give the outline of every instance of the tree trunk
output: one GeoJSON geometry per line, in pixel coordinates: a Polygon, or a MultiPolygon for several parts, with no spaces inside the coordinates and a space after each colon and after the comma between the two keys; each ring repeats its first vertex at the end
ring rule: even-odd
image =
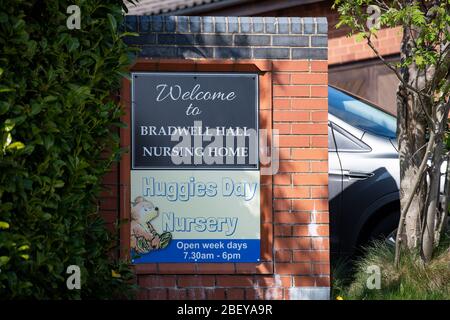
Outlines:
{"type": "MultiPolygon", "coordinates": [[[[408,91],[404,85],[400,84],[397,93],[397,113],[398,117],[397,126],[397,136],[399,149],[400,167],[400,206],[402,211],[405,206],[410,196],[414,191],[413,182],[419,173],[419,168],[425,153],[426,135],[427,122],[421,106],[417,96],[408,91]]],[[[426,181],[424,177],[418,188],[404,219],[399,241],[401,241],[401,245],[410,249],[417,248],[421,239],[421,213],[424,207],[426,199],[426,181]]],[[[411,42],[410,31],[405,26],[403,33],[401,56],[402,61],[406,60],[411,51],[411,42]]],[[[405,67],[400,70],[403,79],[408,83],[414,82],[418,72],[416,65],[413,63],[409,67],[405,67]]]]}
{"type": "MultiPolygon", "coordinates": [[[[436,78],[436,71],[435,66],[430,66],[424,69],[419,69],[414,61],[400,71],[406,83],[421,93],[413,93],[407,90],[404,83],[400,84],[397,96],[398,118],[398,138],[400,162],[400,204],[403,215],[401,223],[399,244],[410,249],[420,248],[422,259],[426,262],[431,260],[434,246],[438,243],[436,237],[440,230],[442,217],[439,213],[440,199],[440,187],[441,175],[440,170],[445,153],[443,140],[448,116],[448,103],[437,103],[433,101],[435,93],[427,80],[436,78]],[[410,198],[414,192],[410,208],[405,212],[410,198]],[[417,190],[415,183],[420,178],[417,190]]],[[[413,41],[412,37],[418,30],[409,30],[408,27],[404,27],[401,59],[404,61],[410,57],[413,41]]],[[[398,263],[398,252],[395,259],[398,263]]]]}
{"type": "MultiPolygon", "coordinates": [[[[430,185],[429,192],[426,203],[425,217],[423,233],[422,247],[421,249],[422,259],[426,262],[431,261],[435,239],[435,233],[437,213],[439,201],[440,173],[440,169],[442,162],[442,155],[443,151],[442,140],[442,134],[439,133],[434,144],[432,162],[433,166],[432,166],[429,174],[430,178],[430,185]]],[[[433,136],[436,133],[432,132],[433,136]]]]}

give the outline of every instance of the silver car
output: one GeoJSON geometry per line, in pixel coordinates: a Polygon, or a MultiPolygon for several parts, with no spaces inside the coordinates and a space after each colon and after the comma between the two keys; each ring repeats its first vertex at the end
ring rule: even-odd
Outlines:
{"type": "Polygon", "coordinates": [[[380,237],[388,239],[393,237],[398,224],[400,208],[399,201],[399,163],[396,139],[396,117],[369,103],[346,92],[337,89],[329,86],[329,118],[328,127],[329,169],[329,192],[331,243],[331,250],[334,255],[351,255],[355,253],[355,249],[369,240],[380,237]]]}

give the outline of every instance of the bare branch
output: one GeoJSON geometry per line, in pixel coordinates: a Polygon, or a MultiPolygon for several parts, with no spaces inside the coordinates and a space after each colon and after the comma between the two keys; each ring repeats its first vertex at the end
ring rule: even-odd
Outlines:
{"type": "Polygon", "coordinates": [[[371,40],[370,36],[371,34],[369,36],[365,36],[367,43],[376,55],[389,69],[393,71],[402,84],[410,91],[414,93],[418,96],[422,110],[425,114],[427,118],[427,119],[430,123],[432,122],[432,118],[431,117],[426,110],[425,106],[422,99],[422,95],[429,99],[432,98],[428,95],[413,87],[406,82],[396,68],[386,61],[376,48],[371,40]]]}
{"type": "Polygon", "coordinates": [[[431,84],[430,92],[434,92],[436,88],[437,84],[439,80],[447,77],[449,73],[449,68],[448,68],[450,60],[450,42],[446,42],[446,44],[441,48],[441,52],[436,64],[436,68],[435,72],[436,74],[440,74],[442,68],[442,64],[444,64],[444,76],[440,77],[435,76],[432,81],[431,84]]]}
{"type": "MultiPolygon", "coordinates": [[[[417,95],[419,100],[420,106],[422,110],[425,114],[427,118],[428,122],[428,123],[430,126],[430,128],[433,124],[433,120],[431,116],[426,109],[426,107],[422,99],[421,95],[417,95]]],[[[419,72],[417,72],[416,77],[416,83],[417,85],[417,81],[419,74],[419,72]]],[[[425,74],[426,76],[426,71],[425,74]]]]}
{"type": "Polygon", "coordinates": [[[407,5],[403,2],[405,1],[399,1],[397,0],[393,3],[397,3],[400,9],[403,9],[404,5],[407,5]]]}
{"type": "Polygon", "coordinates": [[[388,10],[391,8],[383,1],[379,0],[375,0],[376,5],[377,5],[381,8],[382,8],[387,11],[388,10]]]}
{"type": "Polygon", "coordinates": [[[426,143],[423,145],[415,151],[407,161],[408,165],[410,161],[415,157],[417,153],[421,151],[422,149],[428,145],[428,143],[426,143]]]}
{"type": "Polygon", "coordinates": [[[413,87],[406,82],[402,77],[396,68],[394,67],[384,59],[384,58],[375,47],[370,38],[370,36],[365,36],[366,40],[367,38],[367,43],[372,50],[373,50],[376,55],[388,68],[394,72],[397,77],[408,90],[419,95],[425,96],[427,98],[431,98],[430,96],[413,87]]]}

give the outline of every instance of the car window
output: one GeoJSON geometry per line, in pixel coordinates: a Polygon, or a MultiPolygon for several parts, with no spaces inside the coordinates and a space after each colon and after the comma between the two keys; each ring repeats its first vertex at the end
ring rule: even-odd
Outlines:
{"type": "Polygon", "coordinates": [[[374,134],[391,138],[396,138],[396,118],[393,116],[379,109],[354,98],[351,96],[329,86],[328,90],[329,98],[328,96],[329,111],[330,113],[351,125],[374,134]]]}
{"type": "Polygon", "coordinates": [[[333,136],[332,137],[330,142],[330,136],[329,139],[329,151],[331,146],[331,148],[340,152],[360,152],[371,151],[370,147],[360,140],[349,133],[345,130],[334,123],[330,122],[329,127],[329,135],[333,136]]]}

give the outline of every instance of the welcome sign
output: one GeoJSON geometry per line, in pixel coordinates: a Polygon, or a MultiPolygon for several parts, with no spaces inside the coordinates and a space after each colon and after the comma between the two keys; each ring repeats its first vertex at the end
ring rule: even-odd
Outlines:
{"type": "Polygon", "coordinates": [[[133,88],[132,131],[132,169],[143,169],[168,168],[172,170],[190,168],[203,169],[222,168],[258,169],[258,141],[257,74],[175,73],[134,73],[133,78],[133,88]]]}
{"type": "Polygon", "coordinates": [[[132,77],[132,136],[131,205],[131,248],[134,263],[175,262],[258,262],[260,257],[260,183],[258,145],[258,91],[257,74],[199,73],[134,73],[132,77]]]}

